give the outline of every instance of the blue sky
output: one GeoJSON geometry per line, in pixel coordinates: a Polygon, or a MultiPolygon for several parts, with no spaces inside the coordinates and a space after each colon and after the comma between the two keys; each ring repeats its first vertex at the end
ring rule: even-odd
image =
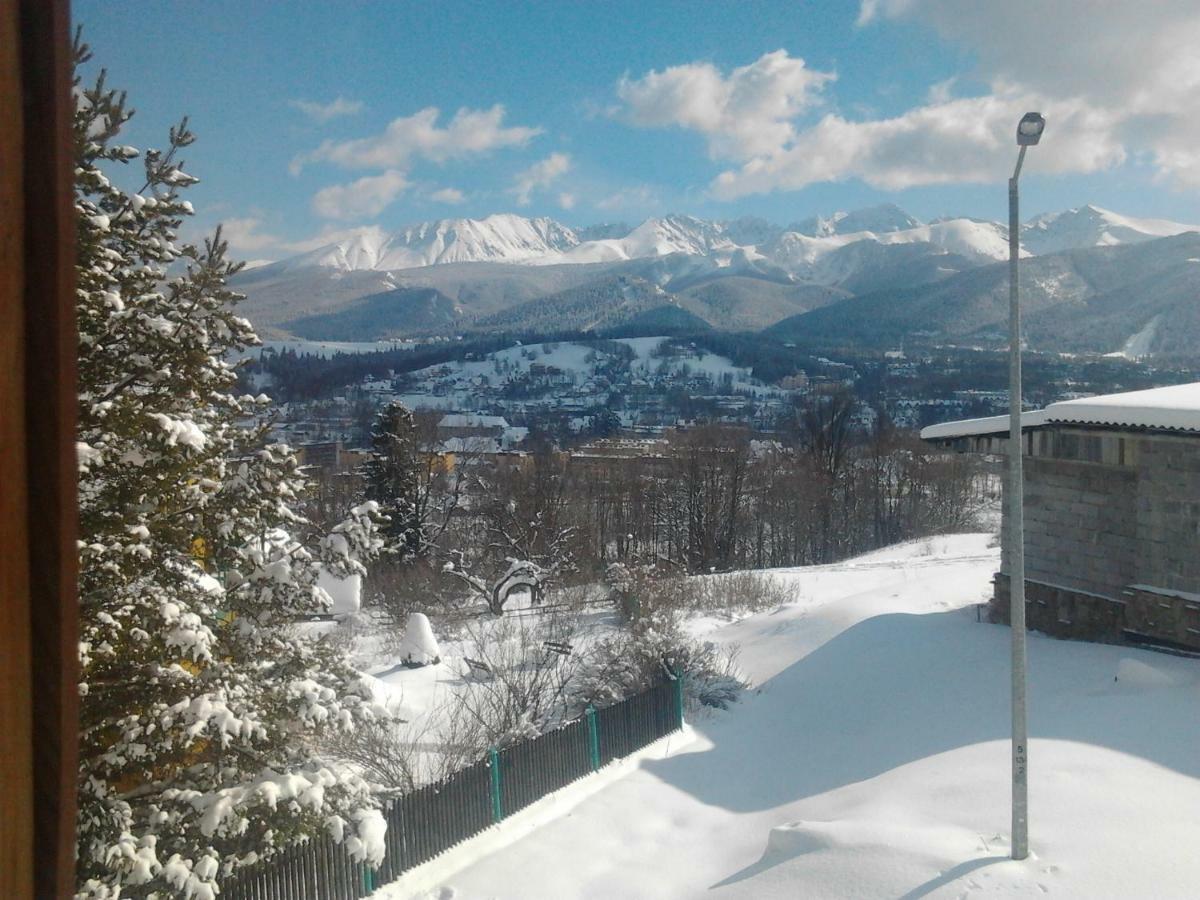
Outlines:
{"type": "Polygon", "coordinates": [[[1028,0],[982,5],[942,0],[831,2],[286,3],[119,3],[77,0],[74,14],[113,84],[127,88],[137,113],[127,139],[138,146],[159,145],[168,125],[187,112],[199,139],[189,153],[191,171],[203,180],[190,194],[204,227],[224,220],[243,256],[279,257],[367,223],[389,228],[429,218],[508,212],[552,216],[573,226],[675,212],[718,218],[754,215],[778,222],[893,201],[923,219],[952,214],[1002,219],[1014,124],[1027,107],[1043,108],[1049,121],[1045,142],[1031,155],[1022,191],[1027,216],[1091,202],[1126,213],[1200,223],[1200,137],[1192,107],[1200,69],[1193,60],[1200,20],[1191,3],[1160,2],[1135,13],[1068,0],[1049,6],[1028,0]]]}

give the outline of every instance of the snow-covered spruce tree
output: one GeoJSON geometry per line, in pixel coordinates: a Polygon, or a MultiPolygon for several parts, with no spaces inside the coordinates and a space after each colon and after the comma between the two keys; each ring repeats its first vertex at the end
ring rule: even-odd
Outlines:
{"type": "Polygon", "coordinates": [[[219,233],[200,248],[177,244],[177,229],[192,210],[179,193],[197,180],[185,173],[179,153],[194,140],[185,121],[170,131],[168,149],[144,153],[144,174],[132,179],[137,151],[115,140],[132,112],[101,76],[92,88],[76,83],[75,147],[78,250],[81,709],[77,886],[80,897],[173,897],[212,900],[222,877],[306,835],[326,830],[358,858],[379,861],[384,823],[362,781],[324,764],[315,750],[331,729],[349,729],[378,713],[353,670],[324,642],[299,636],[290,621],[329,600],[316,586],[319,565],[339,574],[357,573],[378,548],[374,504],[361,506],[328,536],[315,535],[291,508],[304,482],[287,447],[265,445],[261,432],[239,426],[266,398],[233,397],[235,374],[226,354],[257,342],[248,322],[231,312],[237,297],[225,285],[234,270],[219,233]],[[138,190],[117,187],[118,174],[138,190]]]}
{"type": "Polygon", "coordinates": [[[385,551],[408,560],[424,551],[424,534],[418,511],[420,484],[420,464],[416,422],[412,412],[400,402],[392,402],[381,410],[375,421],[371,436],[371,453],[363,468],[367,497],[378,504],[380,512],[388,518],[382,529],[385,551]]]}

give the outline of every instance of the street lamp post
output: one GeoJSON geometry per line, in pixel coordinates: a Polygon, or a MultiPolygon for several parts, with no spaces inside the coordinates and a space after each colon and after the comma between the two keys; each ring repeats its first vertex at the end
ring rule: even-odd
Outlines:
{"type": "Polygon", "coordinates": [[[1009,520],[1009,568],[1010,592],[1012,709],[1012,859],[1020,860],[1028,857],[1028,794],[1027,785],[1028,751],[1026,701],[1026,667],[1025,582],[1023,513],[1023,454],[1021,421],[1022,403],[1022,372],[1019,291],[1019,208],[1018,181],[1027,148],[1038,143],[1045,126],[1044,118],[1039,113],[1029,112],[1021,120],[1017,128],[1018,158],[1009,185],[1010,372],[1010,418],[1008,506],[1009,520]]]}

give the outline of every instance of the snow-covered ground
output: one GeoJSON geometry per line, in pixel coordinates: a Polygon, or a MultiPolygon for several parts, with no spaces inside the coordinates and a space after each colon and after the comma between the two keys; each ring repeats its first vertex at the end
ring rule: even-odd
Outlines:
{"type": "MultiPolygon", "coordinates": [[[[407,376],[421,389],[398,395],[397,399],[413,409],[468,409],[476,402],[482,385],[498,386],[508,377],[528,374],[534,364],[557,368],[568,377],[573,386],[590,394],[598,390],[591,381],[610,359],[603,342],[573,342],[568,341],[519,345],[494,352],[479,360],[452,361],[414,371],[407,376]]],[[[725,357],[699,349],[686,353],[679,351],[663,358],[655,355],[667,337],[622,338],[614,342],[628,346],[633,352],[628,376],[630,380],[655,378],[661,366],[675,378],[687,373],[707,376],[717,383],[726,375],[737,390],[761,396],[778,395],[781,391],[754,378],[751,368],[738,366],[725,357]]],[[[566,388],[560,385],[559,394],[566,388]]]]}
{"type": "Polygon", "coordinates": [[[1117,647],[1030,637],[1031,858],[1013,863],[1009,852],[1008,628],[977,622],[975,604],[986,598],[998,556],[987,535],[966,535],[905,544],[839,565],[780,571],[795,593],[791,604],[726,625],[712,622],[711,639],[740,645],[742,667],[757,686],[733,710],[694,722],[694,734],[660,743],[640,760],[575,784],[376,893],[378,900],[415,896],[437,898],[825,898],[1023,896],[1178,898],[1198,896],[1200,828],[1200,663],[1117,647]]]}
{"type": "MultiPolygon", "coordinates": [[[[413,635],[412,617],[403,632],[369,629],[355,639],[350,659],[364,673],[376,699],[402,720],[398,734],[423,752],[417,775],[421,781],[437,778],[436,758],[457,708],[471,692],[481,688],[481,682],[466,663],[468,658],[499,664],[523,665],[528,653],[545,658],[540,642],[548,638],[571,640],[577,655],[585,653],[595,641],[612,633],[619,626],[612,605],[593,602],[605,592],[601,590],[574,594],[576,600],[593,601],[558,617],[542,614],[526,591],[514,591],[501,620],[482,613],[476,618],[443,630],[442,623],[425,621],[429,634],[413,635]],[[427,646],[436,645],[437,662],[416,667],[404,666],[404,660],[412,655],[412,645],[427,646]]],[[[558,664],[552,655],[548,661],[558,664]]]]}

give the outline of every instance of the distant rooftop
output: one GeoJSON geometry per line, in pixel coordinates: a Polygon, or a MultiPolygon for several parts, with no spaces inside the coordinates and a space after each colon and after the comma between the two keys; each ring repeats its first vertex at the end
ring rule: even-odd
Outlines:
{"type": "MultiPolygon", "coordinates": [[[[952,421],[924,427],[919,435],[926,440],[935,440],[971,436],[979,436],[1005,433],[1009,430],[1010,417],[1006,414],[991,417],[952,421]]],[[[1022,414],[1022,429],[1041,426],[1045,421],[1045,410],[1027,411],[1022,414]]]]}
{"type": "MultiPolygon", "coordinates": [[[[1200,433],[1200,382],[1061,401],[1042,409],[1022,414],[1022,429],[1052,424],[1090,425],[1200,433]]],[[[1005,433],[1009,427],[1009,415],[943,423],[924,428],[921,432],[922,439],[934,440],[1005,433]]]]}
{"type": "Polygon", "coordinates": [[[448,414],[440,420],[439,427],[448,428],[506,428],[510,426],[504,417],[487,415],[461,414],[448,414]]]}

